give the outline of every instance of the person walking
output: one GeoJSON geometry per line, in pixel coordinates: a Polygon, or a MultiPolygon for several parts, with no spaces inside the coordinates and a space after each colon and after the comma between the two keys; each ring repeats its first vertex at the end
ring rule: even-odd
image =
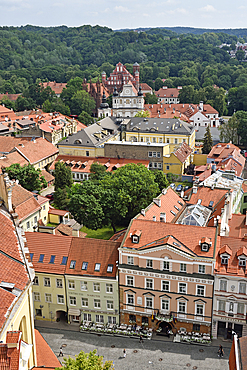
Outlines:
{"type": "Polygon", "coordinates": [[[126,349],[124,349],[123,352],[123,357],[126,358],[126,349]]]}
{"type": "Polygon", "coordinates": [[[143,335],[141,333],[139,342],[142,343],[143,343],[143,335]]]}
{"type": "Polygon", "coordinates": [[[223,357],[224,353],[224,351],[222,345],[220,345],[219,348],[218,353],[218,357],[223,357]]]}
{"type": "Polygon", "coordinates": [[[61,345],[60,350],[58,357],[62,356],[63,358],[63,349],[61,345]]]}

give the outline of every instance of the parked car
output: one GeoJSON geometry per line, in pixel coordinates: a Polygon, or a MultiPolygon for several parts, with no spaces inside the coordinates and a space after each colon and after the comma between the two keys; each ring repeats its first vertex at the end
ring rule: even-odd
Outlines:
{"type": "Polygon", "coordinates": [[[172,189],[175,189],[175,184],[173,183],[171,183],[170,186],[172,189]]]}
{"type": "Polygon", "coordinates": [[[54,193],[49,193],[51,194],[46,195],[47,198],[52,201],[54,200],[54,193]]]}
{"type": "Polygon", "coordinates": [[[185,192],[187,190],[191,187],[189,186],[185,186],[184,189],[185,192]]]}
{"type": "Polygon", "coordinates": [[[183,190],[183,186],[180,184],[179,184],[176,189],[177,192],[181,192],[183,190]]]}

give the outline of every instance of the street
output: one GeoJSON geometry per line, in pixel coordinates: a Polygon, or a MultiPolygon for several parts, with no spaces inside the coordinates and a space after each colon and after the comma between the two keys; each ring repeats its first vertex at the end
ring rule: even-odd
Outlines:
{"type": "MultiPolygon", "coordinates": [[[[224,347],[224,343],[222,343],[225,353],[224,359],[217,356],[218,345],[206,346],[176,343],[159,340],[146,340],[140,344],[138,339],[126,338],[84,333],[45,327],[37,327],[56,355],[58,355],[60,346],[64,343],[64,357],[77,355],[81,350],[88,352],[97,349],[97,353],[104,356],[104,360],[113,360],[115,370],[127,370],[134,369],[138,370],[151,369],[158,369],[180,370],[187,369],[210,370],[228,370],[228,359],[230,351],[230,346],[224,347]],[[123,357],[123,349],[126,348],[126,358],[123,357]]],[[[62,357],[58,358],[62,361],[62,357]]]]}

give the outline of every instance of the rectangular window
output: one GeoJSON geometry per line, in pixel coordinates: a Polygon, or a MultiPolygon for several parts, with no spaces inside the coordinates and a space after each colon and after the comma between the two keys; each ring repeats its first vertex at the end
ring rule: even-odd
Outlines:
{"type": "Polygon", "coordinates": [[[113,293],[113,284],[111,284],[107,283],[106,286],[106,292],[109,293],[113,293]]]}
{"type": "Polygon", "coordinates": [[[37,216],[35,216],[34,219],[34,224],[37,224],[37,216]]]}
{"type": "Polygon", "coordinates": [[[40,254],[38,262],[43,263],[44,255],[45,254],[40,254]]]}
{"type": "Polygon", "coordinates": [[[52,301],[52,295],[49,293],[45,293],[45,301],[49,303],[53,302],[52,301]]]}
{"type": "Polygon", "coordinates": [[[89,151],[86,151],[86,156],[89,156],[89,151]]]}
{"type": "Polygon", "coordinates": [[[30,228],[30,224],[29,220],[26,224],[26,228],[29,229],[30,228]]]}
{"type": "Polygon", "coordinates": [[[67,261],[68,257],[63,256],[62,260],[61,265],[66,265],[67,263],[67,261]]]}
{"type": "Polygon", "coordinates": [[[167,291],[168,293],[169,289],[169,281],[162,281],[162,291],[167,291]]]}
{"type": "Polygon", "coordinates": [[[55,257],[55,255],[51,255],[50,262],[48,263],[54,264],[55,260],[56,255],[55,257]]]}
{"type": "Polygon", "coordinates": [[[146,262],[146,267],[149,268],[153,268],[153,260],[149,259],[147,259],[146,262]]]}
{"type": "Polygon", "coordinates": [[[76,261],[74,260],[73,259],[70,263],[70,269],[75,269],[76,261]]]}
{"type": "Polygon", "coordinates": [[[82,270],[87,270],[88,264],[88,262],[83,262],[82,265],[82,270]]]}
{"type": "Polygon", "coordinates": [[[132,286],[133,288],[134,284],[134,278],[131,276],[127,276],[127,284],[128,286],[132,286]]]}
{"type": "Polygon", "coordinates": [[[42,316],[42,310],[40,309],[36,309],[36,316],[42,316]]]}
{"type": "Polygon", "coordinates": [[[36,275],[33,281],[33,285],[39,285],[39,280],[37,276],[36,275]]]}
{"type": "Polygon", "coordinates": [[[227,291],[227,281],[225,280],[220,280],[220,291],[227,291]]]}
{"type": "Polygon", "coordinates": [[[169,170],[170,168],[170,166],[168,164],[166,167],[166,170],[169,170]]]}
{"type": "Polygon", "coordinates": [[[127,263],[130,265],[134,265],[134,257],[132,256],[128,256],[127,263]]]}
{"type": "Polygon", "coordinates": [[[169,138],[167,138],[166,141],[166,143],[169,143],[169,138]]]}
{"type": "Polygon", "coordinates": [[[70,303],[70,305],[76,306],[76,297],[72,296],[69,297],[70,303]]]}
{"type": "Polygon", "coordinates": [[[187,286],[187,284],[185,283],[179,283],[179,293],[185,294],[184,293],[186,294],[187,286]]]}
{"type": "Polygon", "coordinates": [[[156,143],[156,139],[157,138],[153,137],[153,143],[156,143]]]}
{"type": "Polygon", "coordinates": [[[31,253],[29,254],[30,258],[30,261],[32,261],[33,257],[33,253],[31,253]]]}
{"type": "Polygon", "coordinates": [[[147,277],[146,282],[146,289],[153,289],[153,279],[148,279],[147,277]]]}
{"type": "Polygon", "coordinates": [[[91,315],[91,314],[84,313],[83,316],[84,321],[91,321],[92,320],[91,315]]]}
{"type": "Polygon", "coordinates": [[[152,152],[148,152],[148,157],[152,157],[152,152]]]}
{"type": "Polygon", "coordinates": [[[116,317],[108,316],[108,323],[111,324],[116,324],[116,317]]]}
{"type": "Polygon", "coordinates": [[[242,294],[246,294],[246,283],[244,282],[240,282],[239,285],[239,293],[242,294]]]}
{"type": "Polygon", "coordinates": [[[100,271],[100,268],[101,264],[100,263],[96,263],[95,266],[95,271],[100,271]]]}
{"type": "Polygon", "coordinates": [[[241,315],[245,314],[244,313],[244,303],[238,303],[237,308],[237,313],[241,315]]]}
{"type": "Polygon", "coordinates": [[[221,259],[221,264],[227,265],[228,263],[228,257],[222,256],[221,259]]]}
{"type": "Polygon", "coordinates": [[[102,315],[95,315],[95,322],[100,323],[104,323],[104,316],[102,315]]]}
{"type": "Polygon", "coordinates": [[[81,281],[81,291],[87,291],[88,289],[87,281],[81,281]]]}
{"type": "Polygon", "coordinates": [[[96,299],[94,299],[94,308],[101,308],[100,300],[96,299]]]}
{"type": "Polygon", "coordinates": [[[186,272],[186,264],[182,263],[180,265],[180,272],[186,272]]]}
{"type": "Polygon", "coordinates": [[[203,316],[203,308],[204,308],[202,304],[196,304],[196,314],[202,316],[203,316]]]}
{"type": "Polygon", "coordinates": [[[81,300],[82,307],[88,307],[88,298],[86,298],[82,297],[81,300]]]}
{"type": "Polygon", "coordinates": [[[158,168],[161,169],[162,169],[162,163],[158,163],[158,168]]]}
{"type": "Polygon", "coordinates": [[[100,292],[100,283],[93,283],[93,290],[96,292],[100,292]]]}
{"type": "Polygon", "coordinates": [[[152,307],[153,309],[153,298],[149,297],[146,297],[146,307],[151,309],[152,307]]]}
{"type": "Polygon", "coordinates": [[[113,265],[112,264],[108,264],[107,271],[107,272],[112,273],[113,271],[113,265]]]}
{"type": "Polygon", "coordinates": [[[156,158],[156,152],[154,152],[153,151],[152,156],[156,158]]]}
{"type": "Polygon", "coordinates": [[[160,158],[161,157],[161,153],[159,152],[157,152],[157,157],[160,158]]]}
{"type": "Polygon", "coordinates": [[[205,296],[205,286],[197,285],[197,295],[200,296],[205,296]]]}
{"type": "Polygon", "coordinates": [[[34,301],[40,301],[40,293],[36,292],[34,292],[34,301]]]}
{"type": "Polygon", "coordinates": [[[179,313],[185,313],[186,311],[186,303],[184,302],[179,302],[179,306],[178,309],[179,313]]]}
{"type": "Polygon", "coordinates": [[[199,265],[198,270],[199,273],[203,273],[204,275],[205,271],[205,265],[199,265]]]}
{"type": "Polygon", "coordinates": [[[51,286],[50,283],[50,278],[46,277],[44,279],[44,286],[46,287],[50,287],[51,286]]]}
{"type": "Polygon", "coordinates": [[[163,270],[168,271],[169,271],[169,261],[163,261],[163,270]]]}
{"type": "Polygon", "coordinates": [[[73,280],[68,280],[68,288],[71,289],[75,289],[75,281],[73,280]]]}
{"type": "Polygon", "coordinates": [[[60,304],[64,304],[64,296],[62,295],[57,295],[57,303],[60,304]]]}
{"type": "Polygon", "coordinates": [[[113,301],[111,301],[107,300],[107,309],[109,310],[113,310],[113,301]]]}
{"type": "Polygon", "coordinates": [[[58,288],[62,288],[63,287],[62,280],[63,279],[56,279],[56,287],[58,288]]]}
{"type": "Polygon", "coordinates": [[[221,300],[219,300],[218,308],[218,312],[219,311],[225,312],[225,301],[221,300]]]}
{"type": "Polygon", "coordinates": [[[169,311],[169,300],[166,299],[162,299],[161,304],[161,309],[167,311],[169,311]]]}
{"type": "Polygon", "coordinates": [[[129,304],[133,305],[134,303],[134,295],[132,294],[127,294],[127,304],[129,304]]]}
{"type": "Polygon", "coordinates": [[[176,144],[178,143],[178,139],[176,137],[174,140],[175,145],[176,144]]]}

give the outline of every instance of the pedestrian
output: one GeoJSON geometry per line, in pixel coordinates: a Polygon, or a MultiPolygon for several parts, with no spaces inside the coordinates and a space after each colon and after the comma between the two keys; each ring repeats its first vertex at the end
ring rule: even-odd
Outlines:
{"type": "Polygon", "coordinates": [[[59,355],[58,357],[62,356],[63,358],[63,350],[61,345],[59,355]]]}
{"type": "Polygon", "coordinates": [[[143,343],[143,337],[141,333],[140,337],[140,341],[138,342],[143,343]]]}
{"type": "Polygon", "coordinates": [[[220,345],[219,348],[218,353],[218,357],[223,357],[224,353],[222,345],[220,345]]]}
{"type": "Polygon", "coordinates": [[[124,349],[123,352],[123,357],[126,358],[126,349],[124,349]]]}

